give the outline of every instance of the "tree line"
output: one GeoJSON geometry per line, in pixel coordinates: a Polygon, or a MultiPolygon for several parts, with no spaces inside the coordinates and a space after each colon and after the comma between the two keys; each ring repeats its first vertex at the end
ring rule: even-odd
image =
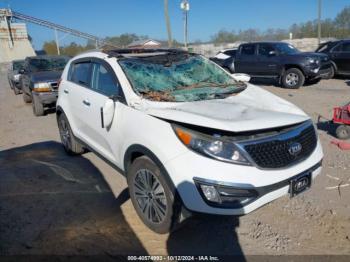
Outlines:
{"type": "MultiPolygon", "coordinates": [[[[281,40],[289,38],[289,33],[292,33],[293,38],[300,38],[317,37],[318,28],[318,24],[317,20],[314,20],[303,23],[295,24],[291,25],[289,29],[277,29],[271,28],[264,31],[261,31],[257,29],[253,29],[241,30],[237,32],[233,30],[234,31],[221,30],[217,33],[211,37],[211,42],[217,44],[226,43],[230,43],[238,41],[248,41],[271,40],[281,40]]],[[[334,19],[326,19],[321,21],[321,36],[328,38],[332,37],[337,38],[350,38],[350,6],[346,6],[341,12],[340,11],[334,19]]]]}

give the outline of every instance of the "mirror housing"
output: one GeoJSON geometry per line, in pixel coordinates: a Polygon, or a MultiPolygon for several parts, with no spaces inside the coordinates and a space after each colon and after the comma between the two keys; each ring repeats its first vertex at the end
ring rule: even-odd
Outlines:
{"type": "Polygon", "coordinates": [[[101,127],[104,128],[106,127],[107,128],[111,126],[114,117],[115,109],[115,102],[113,99],[109,98],[106,101],[104,106],[100,108],[101,112],[101,127]]]}
{"type": "Polygon", "coordinates": [[[19,72],[18,70],[19,74],[24,74],[25,73],[25,69],[21,68],[23,69],[20,69],[19,72]]]}
{"type": "Polygon", "coordinates": [[[248,74],[238,73],[234,73],[230,75],[236,80],[239,81],[246,83],[249,82],[251,78],[248,74]]]}
{"type": "Polygon", "coordinates": [[[269,51],[269,54],[267,55],[272,56],[276,56],[277,55],[276,51],[269,51]]]}

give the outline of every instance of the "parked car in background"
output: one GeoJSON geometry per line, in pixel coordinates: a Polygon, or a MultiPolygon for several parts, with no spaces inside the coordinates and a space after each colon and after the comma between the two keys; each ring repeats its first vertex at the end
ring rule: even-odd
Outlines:
{"type": "Polygon", "coordinates": [[[330,78],[333,78],[335,74],[344,75],[350,75],[350,39],[346,40],[331,41],[322,44],[317,48],[316,52],[321,53],[327,54],[331,60],[332,65],[331,69],[330,78]]]}
{"type": "Polygon", "coordinates": [[[8,75],[7,73],[9,84],[11,89],[13,89],[15,94],[19,94],[21,89],[20,84],[20,75],[21,77],[20,71],[23,67],[24,63],[24,60],[15,60],[11,62],[8,69],[8,75]]]}
{"type": "Polygon", "coordinates": [[[237,48],[232,48],[234,49],[229,49],[221,50],[213,57],[209,58],[210,60],[214,62],[228,71],[232,72],[236,71],[234,69],[234,65],[233,61],[237,51],[237,48]]]}
{"type": "Polygon", "coordinates": [[[69,61],[62,75],[56,112],[59,131],[63,146],[68,154],[82,154],[86,148],[95,153],[126,176],[130,197],[138,215],[147,226],[158,233],[165,233],[171,230],[188,211],[222,215],[237,215],[246,214],[288,193],[293,197],[312,186],[311,180],[321,173],[323,153],[315,128],[309,116],[294,105],[260,88],[247,83],[249,76],[230,74],[203,56],[174,49],[121,49],[107,51],[93,51],[78,55],[69,61]]]}
{"type": "Polygon", "coordinates": [[[45,55],[43,56],[38,56],[28,57],[25,59],[24,68],[22,69],[21,86],[23,94],[23,100],[27,103],[32,103],[33,111],[36,116],[40,116],[44,115],[44,107],[49,106],[54,106],[56,102],[58,95],[57,91],[62,71],[70,58],[67,56],[53,56],[45,55]]]}
{"type": "Polygon", "coordinates": [[[307,52],[301,52],[290,44],[282,42],[256,42],[252,43],[246,43],[240,45],[234,58],[232,61],[234,65],[227,68],[235,68],[230,72],[244,73],[248,74],[252,77],[271,78],[276,78],[283,87],[294,89],[303,86],[305,81],[311,81],[316,79],[329,77],[331,72],[331,62],[326,54],[307,52]]]}

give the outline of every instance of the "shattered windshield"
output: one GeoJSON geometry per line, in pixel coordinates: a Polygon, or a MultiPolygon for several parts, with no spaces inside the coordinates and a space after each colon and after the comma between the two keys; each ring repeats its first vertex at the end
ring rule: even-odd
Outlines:
{"type": "Polygon", "coordinates": [[[231,95],[236,94],[245,89],[246,85],[236,81],[223,70],[208,60],[198,55],[193,55],[184,53],[173,55],[168,54],[144,57],[126,58],[119,59],[119,63],[123,69],[136,92],[143,97],[156,101],[169,101],[176,102],[193,101],[224,98],[231,95]]]}
{"type": "Polygon", "coordinates": [[[52,71],[56,70],[59,71],[63,70],[65,66],[69,59],[68,57],[50,57],[46,58],[36,58],[30,59],[29,64],[31,71],[35,72],[40,71],[52,71]]]}

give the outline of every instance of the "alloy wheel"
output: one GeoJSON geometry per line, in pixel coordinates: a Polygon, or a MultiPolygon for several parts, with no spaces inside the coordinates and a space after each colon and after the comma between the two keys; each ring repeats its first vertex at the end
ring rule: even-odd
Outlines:
{"type": "Polygon", "coordinates": [[[65,147],[65,148],[70,149],[71,147],[71,141],[70,130],[68,125],[65,119],[61,119],[59,123],[60,123],[59,127],[59,131],[61,139],[62,142],[65,147]]]}
{"type": "Polygon", "coordinates": [[[294,86],[298,84],[299,80],[299,76],[297,74],[293,73],[289,73],[286,77],[286,83],[290,86],[294,86]]]}
{"type": "Polygon", "coordinates": [[[157,178],[150,170],[146,169],[142,169],[137,172],[133,182],[134,184],[134,195],[138,206],[144,216],[149,222],[154,223],[162,223],[165,218],[167,210],[167,202],[166,198],[165,191],[159,180],[157,178]]]}

